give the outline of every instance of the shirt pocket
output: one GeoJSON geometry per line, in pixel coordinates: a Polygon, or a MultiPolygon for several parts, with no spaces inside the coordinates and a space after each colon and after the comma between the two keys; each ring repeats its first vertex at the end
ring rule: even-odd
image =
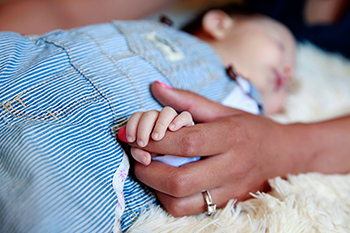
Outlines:
{"type": "MultiPolygon", "coordinates": [[[[116,112],[112,105],[110,98],[105,92],[96,82],[90,71],[79,67],[76,61],[87,54],[93,53],[94,50],[87,48],[85,53],[81,54],[72,52],[68,46],[55,40],[49,39],[51,37],[63,40],[61,37],[67,40],[74,39],[75,33],[71,35],[60,31],[42,37],[34,38],[32,43],[25,41],[28,45],[13,56],[6,66],[11,68],[11,72],[4,72],[1,78],[0,86],[1,90],[0,95],[0,116],[6,116],[5,118],[29,120],[34,121],[43,121],[60,122],[65,121],[70,124],[86,122],[90,119],[97,119],[97,115],[105,115],[104,119],[111,121],[110,117],[116,119],[116,112]]],[[[81,46],[85,45],[84,41],[76,44],[81,46]]]]}

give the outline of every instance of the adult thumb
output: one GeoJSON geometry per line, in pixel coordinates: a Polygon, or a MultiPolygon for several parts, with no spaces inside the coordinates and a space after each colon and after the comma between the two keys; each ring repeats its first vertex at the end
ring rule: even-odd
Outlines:
{"type": "Polygon", "coordinates": [[[226,117],[234,115],[241,113],[241,111],[233,108],[227,107],[219,103],[215,102],[195,93],[186,90],[176,89],[158,81],[151,84],[151,91],[156,100],[160,102],[164,106],[169,106],[173,108],[179,112],[186,111],[190,112],[195,122],[209,122],[217,120],[226,117]]]}

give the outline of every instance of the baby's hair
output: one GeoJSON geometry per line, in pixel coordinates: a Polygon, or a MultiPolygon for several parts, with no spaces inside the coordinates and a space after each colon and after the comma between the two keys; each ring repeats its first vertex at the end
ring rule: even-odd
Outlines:
{"type": "Polygon", "coordinates": [[[190,34],[195,34],[193,33],[202,28],[202,20],[205,14],[211,10],[220,10],[228,14],[229,15],[253,15],[258,13],[258,12],[255,7],[255,5],[250,3],[252,1],[248,1],[248,4],[247,2],[241,3],[242,2],[232,3],[217,7],[211,7],[205,10],[200,13],[193,19],[180,28],[182,29],[181,30],[190,34]]]}

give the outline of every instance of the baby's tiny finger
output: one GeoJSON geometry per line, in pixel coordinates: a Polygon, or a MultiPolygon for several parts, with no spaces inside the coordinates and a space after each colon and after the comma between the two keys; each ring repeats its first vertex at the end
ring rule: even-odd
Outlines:
{"type": "Polygon", "coordinates": [[[172,122],[171,124],[175,126],[174,127],[170,127],[168,128],[172,131],[175,131],[185,126],[191,126],[193,125],[193,121],[192,116],[188,111],[183,111],[185,112],[180,113],[172,122]]]}
{"type": "Polygon", "coordinates": [[[169,107],[164,107],[160,113],[157,121],[152,134],[152,139],[157,140],[161,140],[164,136],[167,129],[170,125],[169,125],[177,115],[177,113],[173,108],[169,107]]]}
{"type": "Polygon", "coordinates": [[[131,149],[131,153],[134,159],[140,163],[141,163],[146,166],[150,164],[151,160],[151,155],[150,153],[139,148],[133,147],[131,149]]]}
{"type": "Polygon", "coordinates": [[[136,134],[139,122],[141,118],[144,113],[145,112],[137,112],[133,114],[132,114],[127,123],[126,128],[126,137],[129,143],[130,142],[134,142],[136,139],[136,134]]]}
{"type": "Polygon", "coordinates": [[[145,147],[148,143],[149,139],[155,123],[157,121],[159,113],[159,111],[155,110],[151,110],[146,112],[142,115],[142,116],[139,122],[137,132],[137,144],[141,147],[145,147]]]}

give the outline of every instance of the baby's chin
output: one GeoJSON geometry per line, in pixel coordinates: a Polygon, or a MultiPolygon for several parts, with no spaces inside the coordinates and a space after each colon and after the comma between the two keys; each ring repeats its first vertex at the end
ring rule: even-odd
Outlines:
{"type": "Polygon", "coordinates": [[[275,114],[279,114],[284,113],[287,100],[287,92],[283,89],[281,89],[281,90],[276,93],[277,92],[266,93],[262,95],[262,99],[264,104],[264,114],[270,116],[275,114]]]}
{"type": "Polygon", "coordinates": [[[265,115],[272,116],[270,115],[280,114],[284,113],[285,109],[285,100],[283,99],[284,100],[279,99],[278,101],[273,103],[267,104],[264,105],[264,111],[265,115]]]}

